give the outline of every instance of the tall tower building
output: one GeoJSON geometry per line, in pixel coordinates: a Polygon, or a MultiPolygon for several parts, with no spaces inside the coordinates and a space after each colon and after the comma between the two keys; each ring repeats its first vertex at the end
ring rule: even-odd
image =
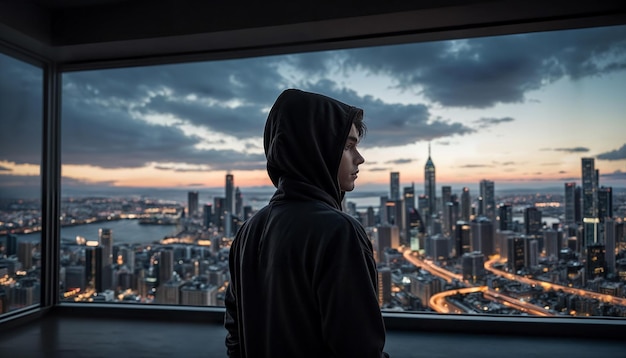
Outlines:
{"type": "Polygon", "coordinates": [[[542,212],[535,207],[531,206],[524,209],[524,219],[525,235],[539,235],[542,228],[542,212]]]}
{"type": "Polygon", "coordinates": [[[598,214],[597,209],[597,174],[595,168],[595,163],[594,158],[582,158],[582,210],[583,218],[596,218],[598,214]]]}
{"type": "Polygon", "coordinates": [[[197,215],[198,211],[198,207],[199,201],[198,199],[199,195],[197,191],[191,191],[189,192],[188,193],[188,218],[192,218],[197,215]]]}
{"type": "Polygon", "coordinates": [[[613,218],[613,202],[612,187],[605,187],[603,186],[598,189],[598,217],[601,223],[607,218],[613,218]]]}
{"type": "Polygon", "coordinates": [[[513,230],[513,210],[511,204],[500,204],[498,207],[498,217],[497,215],[498,229],[501,231],[508,231],[513,230]]]}
{"type": "Polygon", "coordinates": [[[424,168],[424,182],[425,188],[424,192],[428,201],[427,210],[423,211],[425,221],[429,232],[431,231],[430,228],[432,221],[432,217],[436,212],[437,207],[436,194],[436,184],[435,167],[433,162],[431,158],[431,152],[430,145],[429,143],[428,158],[424,168]]]}
{"type": "Polygon", "coordinates": [[[471,201],[470,192],[468,187],[463,187],[461,197],[461,219],[464,221],[468,221],[470,220],[471,212],[471,201]]]}
{"type": "Polygon", "coordinates": [[[445,204],[452,201],[452,191],[451,186],[442,186],[441,188],[442,194],[441,198],[442,204],[442,209],[445,205],[445,204]]]}
{"type": "Polygon", "coordinates": [[[464,254],[472,251],[471,244],[471,229],[470,222],[464,221],[458,221],[455,225],[455,230],[453,246],[454,252],[453,256],[459,258],[464,254]]]}
{"type": "Polygon", "coordinates": [[[102,246],[87,246],[85,250],[85,268],[86,280],[88,287],[95,289],[97,293],[105,291],[104,278],[104,251],[102,246]]]}
{"type": "Polygon", "coordinates": [[[231,173],[226,175],[225,190],[225,204],[224,211],[231,213],[235,213],[235,204],[234,181],[234,177],[231,173]]]}
{"type": "Polygon", "coordinates": [[[392,201],[396,201],[400,200],[400,173],[398,172],[391,172],[390,175],[390,198],[392,201]]]}
{"type": "Polygon", "coordinates": [[[102,247],[104,255],[104,266],[113,264],[113,254],[112,256],[113,245],[112,230],[108,228],[99,228],[99,242],[102,247]]]}
{"type": "Polygon", "coordinates": [[[236,187],[235,192],[235,209],[234,213],[237,217],[242,218],[243,216],[242,207],[243,209],[243,197],[239,187],[236,187]]]}
{"type": "Polygon", "coordinates": [[[614,219],[609,217],[603,222],[605,251],[605,256],[607,268],[607,273],[612,273],[613,275],[616,271],[616,256],[617,234],[617,221],[614,219]]]}
{"type": "Polygon", "coordinates": [[[576,222],[576,182],[569,182],[564,184],[565,186],[564,206],[565,208],[565,224],[572,224],[576,222]]]}
{"type": "Polygon", "coordinates": [[[174,270],[174,250],[167,248],[160,252],[160,257],[158,264],[158,272],[159,286],[163,286],[166,283],[172,278],[174,270]]]}
{"type": "Polygon", "coordinates": [[[407,210],[407,211],[412,208],[416,208],[415,197],[415,188],[413,182],[412,185],[407,187],[404,187],[403,192],[403,197],[405,210],[407,210]]]}
{"type": "Polygon", "coordinates": [[[203,209],[203,226],[209,228],[212,222],[212,205],[210,204],[204,204],[203,209]]]}
{"type": "Polygon", "coordinates": [[[471,251],[477,251],[483,253],[486,257],[495,254],[495,242],[493,234],[494,233],[492,221],[485,217],[478,217],[470,222],[471,234],[471,251]]]}
{"type": "Polygon", "coordinates": [[[495,218],[495,211],[496,207],[495,202],[495,189],[494,182],[489,180],[480,180],[480,193],[481,201],[480,214],[485,216],[493,221],[495,218]]]}

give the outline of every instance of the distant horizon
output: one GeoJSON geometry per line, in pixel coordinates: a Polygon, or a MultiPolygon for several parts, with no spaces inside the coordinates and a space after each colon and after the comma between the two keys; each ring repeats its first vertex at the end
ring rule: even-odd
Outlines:
{"type": "MultiPolygon", "coordinates": [[[[183,194],[193,191],[200,192],[215,197],[225,194],[225,187],[152,187],[148,186],[140,187],[92,186],[73,186],[61,188],[61,198],[77,196],[103,196],[134,195],[151,198],[159,198],[157,194],[166,192],[183,194]]],[[[495,182],[495,195],[509,194],[517,192],[524,193],[533,192],[543,194],[552,194],[564,192],[564,186],[567,182],[542,185],[538,183],[527,183],[527,185],[495,182]]],[[[384,193],[389,194],[389,186],[381,184],[357,186],[354,191],[346,193],[346,198],[354,198],[367,197],[384,193]]],[[[40,188],[13,188],[9,191],[0,190],[0,199],[36,199],[39,195],[40,188]]],[[[243,195],[267,195],[273,193],[276,188],[272,186],[239,186],[243,195]]],[[[437,185],[437,193],[440,194],[441,186],[452,186],[452,192],[459,191],[464,187],[468,187],[472,196],[477,195],[479,189],[477,184],[442,183],[437,185]]],[[[626,192],[626,185],[620,186],[603,185],[612,188],[614,192],[626,192]]],[[[415,190],[417,195],[424,193],[423,182],[415,183],[415,190]]],[[[412,184],[409,183],[400,183],[401,191],[412,184]]]]}

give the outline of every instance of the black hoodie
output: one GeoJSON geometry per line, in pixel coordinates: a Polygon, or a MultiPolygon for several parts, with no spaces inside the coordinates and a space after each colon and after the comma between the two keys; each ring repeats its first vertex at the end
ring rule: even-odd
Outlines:
{"type": "Polygon", "coordinates": [[[284,91],[277,99],[269,114],[265,128],[264,141],[268,174],[277,189],[269,204],[248,220],[238,232],[231,247],[229,262],[231,280],[226,295],[225,327],[228,331],[226,346],[230,357],[346,357],[379,358],[384,356],[385,330],[377,298],[377,273],[370,242],[362,226],[353,218],[341,211],[342,192],[337,181],[337,175],[345,143],[355,117],[362,114],[361,110],[325,96],[293,89],[284,91]]]}

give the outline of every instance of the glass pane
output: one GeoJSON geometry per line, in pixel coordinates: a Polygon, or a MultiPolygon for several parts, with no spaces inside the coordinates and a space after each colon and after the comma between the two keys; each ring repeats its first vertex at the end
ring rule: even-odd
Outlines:
{"type": "Polygon", "coordinates": [[[40,303],[41,279],[41,183],[40,176],[43,105],[43,70],[0,53],[0,315],[40,303]]]}
{"type": "Polygon", "coordinates": [[[282,90],[292,87],[322,93],[364,109],[368,133],[360,146],[365,159],[355,191],[347,194],[345,209],[359,219],[370,233],[379,267],[381,309],[446,313],[560,316],[625,316],[626,249],[623,220],[626,213],[624,114],[626,110],[626,26],[363,48],[222,61],[66,73],[63,78],[63,160],[61,288],[67,300],[222,306],[224,290],[228,282],[227,259],[230,242],[240,223],[266,204],[274,190],[265,171],[262,135],[267,112],[282,90]]]}

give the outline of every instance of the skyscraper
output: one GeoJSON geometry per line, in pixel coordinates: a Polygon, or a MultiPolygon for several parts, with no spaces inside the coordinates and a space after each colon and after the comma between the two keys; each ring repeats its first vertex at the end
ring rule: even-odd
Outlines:
{"type": "Polygon", "coordinates": [[[203,226],[209,228],[212,222],[212,205],[210,204],[204,204],[203,209],[203,226]]]}
{"type": "Polygon", "coordinates": [[[431,231],[430,227],[432,222],[432,217],[436,212],[437,207],[436,204],[436,184],[435,167],[431,157],[430,143],[429,145],[428,156],[424,169],[424,182],[425,188],[424,192],[428,203],[426,210],[423,211],[424,219],[426,223],[427,231],[431,231]]]}
{"type": "Polygon", "coordinates": [[[535,207],[531,206],[524,209],[524,219],[525,235],[539,235],[542,228],[542,212],[535,207]]]}
{"type": "Polygon", "coordinates": [[[243,209],[243,197],[239,187],[235,187],[235,209],[234,213],[237,217],[242,218],[243,216],[242,207],[243,209]]]}
{"type": "Polygon", "coordinates": [[[193,218],[196,214],[197,216],[199,202],[198,197],[199,195],[197,191],[192,191],[188,192],[188,218],[193,218]]]}
{"type": "Polygon", "coordinates": [[[576,222],[576,182],[569,182],[565,184],[565,195],[564,199],[565,211],[565,224],[572,224],[576,222]]]}
{"type": "Polygon", "coordinates": [[[392,201],[396,201],[400,200],[400,173],[398,172],[391,172],[390,175],[390,198],[392,201]]]}
{"type": "Polygon", "coordinates": [[[232,214],[235,213],[234,181],[234,177],[231,173],[226,175],[225,190],[225,202],[224,211],[232,214]]]}
{"type": "Polygon", "coordinates": [[[481,203],[480,212],[479,214],[483,215],[493,221],[495,218],[495,207],[496,209],[495,200],[495,189],[494,182],[489,180],[480,180],[480,197],[482,198],[481,203]]]}
{"type": "Polygon", "coordinates": [[[471,199],[469,189],[468,187],[463,187],[461,197],[461,219],[464,221],[468,221],[470,220],[471,212],[471,199]]]}
{"type": "Polygon", "coordinates": [[[498,207],[498,217],[497,215],[498,229],[501,231],[508,231],[513,230],[513,210],[511,204],[500,204],[498,207]]]}
{"type": "Polygon", "coordinates": [[[598,189],[598,205],[597,203],[598,209],[598,217],[601,223],[607,218],[613,218],[613,198],[612,187],[605,187],[603,186],[598,189]]]}
{"type": "Polygon", "coordinates": [[[99,242],[102,247],[104,255],[104,266],[113,264],[113,254],[112,256],[113,245],[112,230],[108,228],[99,228],[99,242]]]}
{"type": "Polygon", "coordinates": [[[597,175],[595,169],[595,163],[594,158],[582,158],[582,210],[583,218],[596,218],[598,214],[597,211],[597,175]]]}

